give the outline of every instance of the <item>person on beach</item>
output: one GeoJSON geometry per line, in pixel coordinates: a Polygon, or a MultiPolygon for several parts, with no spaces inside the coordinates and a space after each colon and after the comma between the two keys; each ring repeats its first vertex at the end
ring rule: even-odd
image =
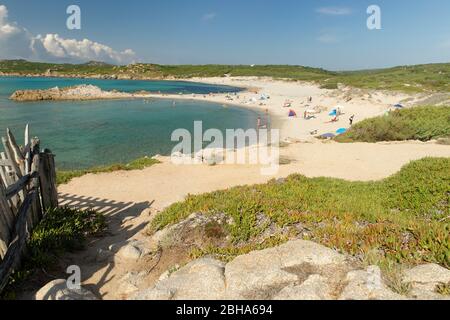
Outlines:
{"type": "Polygon", "coordinates": [[[354,119],[355,115],[353,115],[349,118],[349,122],[350,126],[352,126],[354,119]]]}

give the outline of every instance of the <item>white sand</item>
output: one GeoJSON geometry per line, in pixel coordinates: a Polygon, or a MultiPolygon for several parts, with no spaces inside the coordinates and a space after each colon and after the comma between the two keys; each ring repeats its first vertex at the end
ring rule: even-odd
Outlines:
{"type": "MultiPolygon", "coordinates": [[[[163,97],[168,99],[183,98],[211,101],[225,104],[229,103],[257,109],[263,111],[268,110],[274,121],[276,126],[282,130],[282,138],[299,139],[309,141],[312,137],[310,132],[317,130],[318,134],[329,133],[335,133],[338,128],[349,128],[349,116],[355,115],[355,123],[365,119],[384,114],[395,104],[409,97],[405,94],[384,92],[372,92],[355,89],[328,90],[320,89],[319,86],[307,83],[256,78],[240,77],[242,78],[197,78],[185,80],[190,81],[234,86],[255,89],[255,93],[246,91],[237,96],[229,95],[233,100],[227,99],[228,94],[196,95],[164,95],[163,97]],[[339,117],[339,121],[335,123],[330,123],[332,118],[328,114],[338,105],[344,107],[345,114],[339,117]],[[304,112],[318,106],[326,110],[316,115],[316,119],[304,120],[303,116],[304,112]],[[297,113],[297,118],[288,118],[290,108],[297,113]],[[287,99],[292,101],[292,106],[287,108],[283,107],[287,99]],[[260,100],[262,94],[270,95],[270,99],[264,101],[260,100]],[[312,103],[307,102],[308,97],[313,97],[312,103]],[[351,97],[352,101],[346,102],[346,97],[351,97]],[[251,102],[252,98],[258,101],[251,102]]],[[[153,97],[161,97],[158,95],[149,95],[153,97]]]]}

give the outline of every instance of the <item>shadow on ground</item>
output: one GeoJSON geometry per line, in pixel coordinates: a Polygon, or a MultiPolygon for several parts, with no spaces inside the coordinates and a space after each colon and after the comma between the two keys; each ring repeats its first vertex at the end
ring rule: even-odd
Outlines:
{"type": "Polygon", "coordinates": [[[106,219],[107,229],[101,237],[89,239],[84,250],[65,254],[60,260],[58,266],[55,266],[54,271],[45,272],[46,277],[41,276],[34,280],[31,288],[27,288],[22,298],[27,299],[32,299],[34,293],[41,287],[50,281],[57,279],[67,279],[70,275],[64,272],[70,265],[76,265],[80,267],[82,280],[83,282],[87,281],[89,283],[85,287],[92,292],[99,298],[103,298],[108,292],[104,288],[115,276],[113,271],[116,265],[113,253],[106,257],[100,258],[100,251],[112,252],[107,249],[114,244],[116,252],[126,245],[130,239],[143,230],[147,225],[149,218],[142,219],[142,215],[151,208],[153,202],[142,202],[138,203],[130,202],[118,202],[113,200],[82,196],[70,194],[59,194],[59,202],[61,206],[66,206],[79,209],[94,209],[104,215],[106,219]]]}

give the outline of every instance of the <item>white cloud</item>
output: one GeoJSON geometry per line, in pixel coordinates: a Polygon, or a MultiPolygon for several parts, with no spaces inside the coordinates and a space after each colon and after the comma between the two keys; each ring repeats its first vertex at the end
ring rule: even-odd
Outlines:
{"type": "Polygon", "coordinates": [[[211,13],[207,13],[202,16],[202,20],[205,21],[210,21],[215,19],[217,15],[216,13],[212,12],[211,13]]]}
{"type": "Polygon", "coordinates": [[[135,61],[135,53],[130,49],[120,52],[116,51],[110,47],[87,39],[79,40],[62,38],[57,34],[48,34],[44,36],[36,36],[34,43],[33,48],[38,55],[41,54],[37,48],[45,49],[44,53],[60,59],[67,59],[76,61],[93,60],[123,64],[125,64],[135,61]],[[41,46],[38,46],[40,41],[41,46]]]}
{"type": "Polygon", "coordinates": [[[30,38],[31,36],[27,30],[19,26],[15,23],[10,23],[8,20],[8,11],[5,5],[0,5],[0,58],[4,57],[19,58],[23,58],[27,56],[30,52],[30,38]]]}
{"type": "Polygon", "coordinates": [[[332,15],[336,16],[349,15],[353,12],[352,11],[350,8],[344,7],[322,7],[315,10],[319,13],[325,15],[332,15]]]}
{"type": "Polygon", "coordinates": [[[130,49],[120,52],[106,45],[87,39],[80,40],[63,38],[56,34],[50,34],[34,36],[24,28],[19,26],[17,23],[8,21],[8,11],[5,5],[0,5],[0,59],[13,59],[17,58],[30,59],[41,59],[49,61],[80,62],[91,60],[97,60],[111,63],[126,64],[136,61],[136,54],[130,49]]]}

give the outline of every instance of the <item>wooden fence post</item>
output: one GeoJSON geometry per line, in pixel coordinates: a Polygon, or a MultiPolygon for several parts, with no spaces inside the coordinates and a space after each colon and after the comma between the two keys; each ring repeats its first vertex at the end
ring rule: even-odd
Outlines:
{"type": "MultiPolygon", "coordinates": [[[[41,201],[38,195],[33,202],[31,206],[31,217],[32,229],[39,223],[43,216],[42,206],[41,205],[41,201]]],[[[39,167],[40,155],[41,154],[37,153],[33,155],[33,161],[31,167],[31,172],[39,174],[39,167]]],[[[38,193],[39,191],[40,183],[39,176],[36,176],[36,177],[32,179],[30,185],[32,189],[37,191],[38,193]]]]}
{"type": "Polygon", "coordinates": [[[0,262],[6,253],[9,244],[11,239],[11,235],[14,228],[15,218],[9,206],[9,204],[6,198],[6,194],[5,190],[1,181],[0,182],[0,262]]]}
{"type": "Polygon", "coordinates": [[[43,208],[44,213],[45,212],[50,209],[58,207],[58,196],[56,178],[56,170],[55,165],[54,156],[47,148],[44,152],[40,153],[39,164],[39,175],[43,208]]]}
{"type": "Polygon", "coordinates": [[[4,257],[2,263],[0,263],[0,294],[4,288],[7,284],[9,280],[9,277],[13,271],[19,264],[21,260],[22,254],[25,248],[28,237],[27,231],[27,217],[29,213],[31,205],[37,196],[36,190],[31,190],[28,194],[26,198],[20,208],[17,215],[17,219],[14,232],[12,238],[12,240],[4,257]]]}
{"type": "Polygon", "coordinates": [[[40,152],[40,142],[38,138],[29,140],[29,127],[27,126],[25,132],[25,147],[19,147],[11,131],[7,129],[7,139],[3,138],[1,140],[5,149],[5,153],[0,153],[0,293],[8,282],[11,274],[20,262],[31,232],[43,217],[41,200],[46,209],[58,207],[58,196],[56,188],[56,174],[53,154],[49,151],[40,152]]]}

